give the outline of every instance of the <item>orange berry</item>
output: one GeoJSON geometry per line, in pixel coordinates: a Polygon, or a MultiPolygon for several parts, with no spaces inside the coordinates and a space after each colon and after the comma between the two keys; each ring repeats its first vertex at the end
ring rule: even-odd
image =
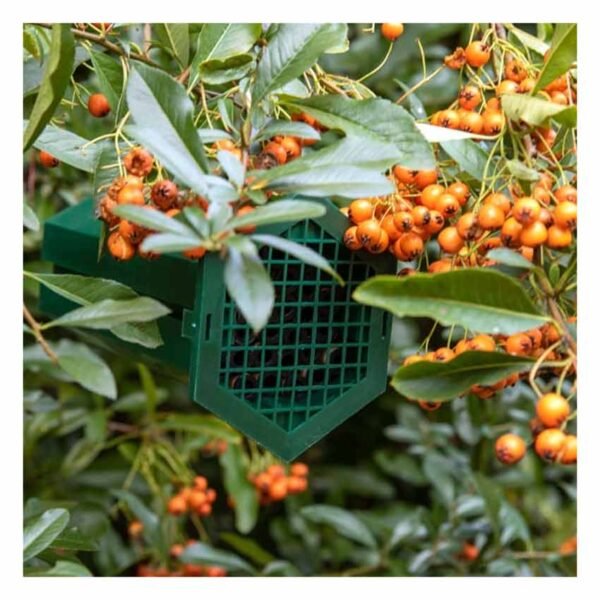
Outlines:
{"type": "Polygon", "coordinates": [[[206,253],[206,248],[202,247],[203,246],[198,246],[198,247],[183,251],[184,256],[191,260],[198,260],[202,258],[206,253]]]}
{"type": "Polygon", "coordinates": [[[373,205],[369,200],[363,199],[357,199],[352,202],[349,207],[348,212],[351,221],[357,225],[364,221],[372,218],[373,214],[373,205]]]}
{"type": "Polygon", "coordinates": [[[308,488],[307,480],[303,477],[293,476],[293,475],[287,478],[287,489],[288,493],[292,494],[296,494],[304,492],[308,488]]]}
{"type": "Polygon", "coordinates": [[[537,454],[545,460],[553,462],[556,460],[562,451],[565,444],[566,438],[565,434],[560,429],[550,428],[543,431],[536,437],[534,446],[537,454]]]}
{"type": "Polygon", "coordinates": [[[438,410],[442,405],[442,403],[440,402],[423,401],[419,401],[418,404],[420,408],[428,412],[432,412],[438,410]]]}
{"type": "Polygon", "coordinates": [[[519,60],[509,60],[505,65],[504,73],[506,78],[512,81],[519,83],[523,81],[527,76],[527,71],[525,65],[519,60]]]}
{"type": "Polygon", "coordinates": [[[421,203],[430,210],[435,208],[437,200],[444,194],[446,190],[442,185],[436,184],[431,184],[426,186],[421,193],[421,203]]]}
{"type": "Polygon", "coordinates": [[[123,219],[119,222],[118,229],[118,233],[126,240],[131,244],[136,245],[140,243],[144,237],[145,233],[145,229],[129,221],[123,219]]]}
{"type": "Polygon", "coordinates": [[[476,135],[482,133],[484,128],[485,120],[483,116],[476,112],[467,112],[460,115],[459,129],[466,132],[472,133],[476,135]]]}
{"type": "Polygon", "coordinates": [[[486,110],[483,114],[483,133],[490,136],[497,135],[503,130],[505,123],[505,119],[504,114],[498,111],[492,111],[486,110]]]}
{"type": "MultiPolygon", "coordinates": [[[[254,211],[254,206],[246,205],[239,208],[236,213],[236,216],[242,216],[250,213],[254,211]]],[[[253,233],[256,229],[256,225],[248,225],[236,228],[236,231],[242,233],[249,234],[253,233]]]]}
{"type": "Polygon", "coordinates": [[[374,254],[379,254],[383,252],[388,248],[389,244],[389,237],[387,233],[384,229],[380,227],[380,231],[379,238],[370,242],[365,243],[366,250],[374,254]]]}
{"type": "Polygon", "coordinates": [[[394,227],[400,234],[410,232],[414,226],[415,222],[412,213],[407,211],[401,211],[394,213],[393,218],[394,227]]]}
{"type": "Polygon", "coordinates": [[[515,247],[520,245],[520,237],[523,227],[514,217],[510,217],[502,224],[501,235],[501,239],[503,244],[509,247],[515,247]]]}
{"type": "Polygon", "coordinates": [[[515,219],[524,225],[528,225],[539,219],[541,208],[538,202],[534,199],[530,197],[522,197],[515,202],[512,213],[515,219]]]}
{"type": "Polygon", "coordinates": [[[559,550],[560,555],[567,555],[574,554],[577,550],[577,539],[574,535],[561,543],[559,550]]]}
{"type": "Polygon", "coordinates": [[[268,492],[271,499],[275,501],[281,500],[285,498],[288,492],[287,483],[287,478],[281,478],[274,481],[270,484],[268,492]]]}
{"type": "Polygon", "coordinates": [[[551,428],[560,426],[567,418],[570,412],[570,407],[568,402],[561,395],[554,393],[547,393],[540,398],[536,406],[536,414],[540,421],[547,427],[551,428]]]}
{"type": "Polygon", "coordinates": [[[263,152],[272,156],[276,160],[279,165],[284,165],[287,161],[288,155],[286,149],[282,145],[275,142],[269,142],[264,146],[263,152]]]}
{"type": "Polygon", "coordinates": [[[465,85],[461,90],[459,94],[459,105],[463,108],[467,110],[473,110],[481,103],[482,97],[481,93],[478,87],[471,85],[465,85]]]}
{"type": "Polygon", "coordinates": [[[508,354],[520,356],[525,356],[530,354],[533,349],[533,344],[531,339],[526,333],[518,333],[509,336],[506,340],[505,345],[505,349],[508,354]]]}
{"type": "MultiPolygon", "coordinates": [[[[431,219],[431,215],[429,210],[424,206],[415,206],[411,211],[411,215],[413,219],[414,226],[419,226],[417,227],[425,226],[429,223],[431,219]]],[[[398,229],[398,225],[396,224],[396,225],[398,229]]]]}
{"type": "Polygon", "coordinates": [[[288,159],[293,159],[298,157],[301,153],[301,146],[295,138],[288,136],[286,136],[281,139],[280,144],[283,147],[287,154],[288,159]]]}
{"type": "Polygon", "coordinates": [[[511,209],[511,203],[508,197],[504,194],[495,192],[488,195],[484,200],[484,204],[492,204],[501,208],[505,215],[508,215],[511,209]]]}
{"type": "Polygon", "coordinates": [[[134,148],[125,156],[124,165],[127,172],[138,177],[143,177],[149,174],[153,167],[153,157],[149,152],[142,148],[134,148]]]}
{"type": "Polygon", "coordinates": [[[524,227],[520,236],[520,240],[523,245],[531,247],[536,247],[546,242],[548,235],[548,230],[539,220],[529,225],[524,227]]]}
{"type": "Polygon", "coordinates": [[[382,23],[381,28],[381,33],[384,38],[391,42],[395,41],[399,37],[401,36],[404,30],[404,25],[401,23],[382,23]]]}
{"type": "Polygon", "coordinates": [[[187,503],[185,499],[182,495],[178,494],[169,499],[167,506],[167,509],[170,514],[177,516],[184,514],[187,511],[188,507],[187,503]]]}
{"type": "Polygon", "coordinates": [[[439,362],[447,362],[451,360],[455,357],[455,353],[451,348],[443,347],[438,349],[433,353],[433,357],[434,361],[439,362]]]}
{"type": "Polygon", "coordinates": [[[476,336],[469,342],[469,346],[471,350],[480,351],[487,351],[491,352],[496,350],[496,343],[494,339],[490,336],[485,334],[481,334],[476,336]]]}
{"type": "Polygon", "coordinates": [[[458,232],[457,228],[453,226],[449,226],[439,232],[437,240],[442,250],[450,254],[456,254],[464,245],[464,241],[458,232]]]}
{"type": "Polygon", "coordinates": [[[154,204],[161,210],[165,211],[171,208],[177,200],[178,196],[178,188],[176,184],[169,180],[156,181],[151,190],[151,198],[154,204]]]}
{"type": "Polygon", "coordinates": [[[564,445],[560,454],[558,458],[561,464],[573,464],[577,462],[577,437],[574,435],[566,435],[564,445]]]}
{"type": "Polygon", "coordinates": [[[489,60],[491,56],[491,51],[488,45],[487,45],[481,41],[472,41],[465,49],[465,57],[467,62],[471,67],[478,68],[484,66],[489,60]]]}
{"type": "Polygon", "coordinates": [[[412,260],[422,253],[424,248],[423,240],[416,234],[412,232],[410,232],[403,235],[398,241],[402,254],[407,257],[407,260],[412,260]]]}
{"type": "Polygon", "coordinates": [[[439,112],[438,119],[439,126],[452,129],[458,129],[460,125],[460,115],[457,111],[448,109],[439,112]]]}
{"type": "Polygon", "coordinates": [[[402,165],[396,165],[393,169],[394,175],[399,182],[408,185],[415,185],[415,178],[419,171],[417,170],[411,170],[401,166],[402,165]]]}
{"type": "Polygon", "coordinates": [[[100,93],[94,93],[89,96],[88,103],[88,110],[91,115],[97,118],[101,118],[104,117],[110,113],[111,108],[106,97],[100,93]]]}
{"type": "Polygon", "coordinates": [[[465,240],[472,241],[478,238],[482,234],[476,215],[470,211],[461,215],[456,224],[456,228],[459,235],[465,240]]]}
{"type": "Polygon", "coordinates": [[[501,208],[491,203],[481,206],[477,215],[478,224],[485,230],[497,229],[501,227],[505,220],[505,215],[501,208]]]}
{"type": "Polygon", "coordinates": [[[557,202],[561,203],[567,201],[569,201],[573,203],[577,203],[577,189],[570,185],[563,185],[558,188],[554,193],[557,202]]]}
{"type": "Polygon", "coordinates": [[[130,242],[121,236],[119,232],[115,231],[108,236],[107,243],[107,247],[111,255],[118,260],[125,261],[132,259],[135,255],[135,246],[130,242]]]}
{"type": "Polygon", "coordinates": [[[169,554],[174,558],[178,558],[183,552],[185,548],[184,548],[183,544],[174,544],[170,547],[169,554]]]}
{"type": "Polygon", "coordinates": [[[128,528],[128,533],[130,537],[134,538],[138,538],[142,533],[144,529],[143,523],[138,520],[134,520],[129,523],[128,528]]]}
{"type": "Polygon", "coordinates": [[[500,96],[504,94],[515,94],[519,92],[519,87],[517,83],[513,81],[508,79],[504,79],[497,85],[495,91],[497,96],[500,96]]]}
{"type": "Polygon", "coordinates": [[[420,170],[416,173],[414,181],[415,185],[421,190],[428,186],[437,182],[437,169],[432,169],[430,170],[420,170]]]}
{"type": "Polygon", "coordinates": [[[38,157],[41,165],[47,168],[54,168],[61,164],[59,160],[49,153],[43,150],[42,149],[39,153],[38,157]]]}
{"type": "Polygon", "coordinates": [[[206,494],[202,491],[196,489],[191,491],[188,500],[188,505],[192,510],[197,511],[207,502],[206,494]]]}
{"type": "Polygon", "coordinates": [[[507,433],[496,439],[495,446],[495,453],[499,461],[505,464],[514,464],[520,461],[524,457],[526,450],[526,442],[519,436],[511,433],[507,433]]]}
{"type": "Polygon", "coordinates": [[[356,233],[359,240],[365,246],[379,241],[382,229],[379,223],[376,219],[371,218],[365,221],[363,221],[358,225],[356,233]]]}
{"type": "Polygon", "coordinates": [[[117,198],[117,203],[120,204],[145,205],[145,200],[143,191],[138,188],[129,185],[125,185],[119,192],[117,198]]]}
{"type": "Polygon", "coordinates": [[[465,183],[461,182],[454,182],[448,187],[447,192],[453,195],[458,201],[461,206],[465,205],[469,197],[470,193],[469,187],[465,183]]]}
{"type": "Polygon", "coordinates": [[[576,227],[577,221],[577,206],[574,202],[567,200],[559,202],[553,212],[553,218],[556,225],[565,229],[569,228],[572,229],[576,227]]]}
{"type": "Polygon", "coordinates": [[[460,554],[460,558],[461,558],[470,562],[475,561],[478,557],[480,552],[478,547],[476,545],[469,542],[464,542],[460,554]]]}
{"type": "Polygon", "coordinates": [[[571,231],[568,229],[564,229],[556,225],[551,225],[548,230],[547,245],[551,248],[558,249],[565,248],[571,245],[573,238],[571,231]]]}
{"type": "Polygon", "coordinates": [[[382,228],[387,234],[390,242],[393,242],[400,237],[401,233],[396,227],[394,223],[394,215],[388,214],[382,219],[380,224],[382,228]]]}
{"type": "Polygon", "coordinates": [[[343,241],[346,247],[352,250],[359,250],[363,245],[359,239],[357,233],[357,226],[352,226],[345,231],[343,241]]]}
{"type": "Polygon", "coordinates": [[[447,219],[451,218],[460,211],[460,205],[458,201],[455,196],[449,193],[442,193],[438,198],[436,202],[435,209],[441,213],[447,219]]]}
{"type": "Polygon", "coordinates": [[[425,227],[426,232],[430,235],[438,233],[444,227],[445,221],[444,217],[439,211],[435,210],[430,210],[430,221],[425,227]]]}

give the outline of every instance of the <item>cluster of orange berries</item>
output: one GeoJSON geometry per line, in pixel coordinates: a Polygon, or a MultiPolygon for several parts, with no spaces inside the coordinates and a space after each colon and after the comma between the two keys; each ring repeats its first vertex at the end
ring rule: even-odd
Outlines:
{"type": "MultiPolygon", "coordinates": [[[[125,157],[123,163],[128,175],[114,179],[109,187],[106,194],[98,203],[97,216],[107,224],[111,231],[107,239],[107,249],[113,257],[122,261],[131,260],[135,255],[148,259],[156,258],[156,254],[143,252],[140,246],[145,237],[151,233],[149,229],[118,217],[112,212],[117,205],[132,205],[143,206],[149,210],[158,210],[170,217],[176,217],[182,207],[194,205],[206,210],[208,205],[205,200],[195,195],[180,192],[177,185],[168,179],[158,180],[151,186],[145,184],[144,178],[148,176],[154,167],[154,160],[151,154],[143,148],[134,148],[125,157]]],[[[202,258],[206,251],[202,246],[184,252],[184,255],[193,260],[202,258]]]]}
{"type": "MultiPolygon", "coordinates": [[[[562,395],[555,393],[546,393],[540,397],[536,405],[536,417],[529,423],[534,439],[534,448],[537,455],[549,462],[558,462],[565,465],[575,464],[577,460],[577,436],[566,433],[562,429],[571,412],[569,403],[562,395]]],[[[527,446],[525,441],[522,437],[512,433],[507,433],[497,439],[495,445],[496,457],[505,464],[514,464],[520,461],[525,454],[527,446]]]]}
{"type": "Polygon", "coordinates": [[[256,488],[259,494],[260,505],[264,505],[282,500],[289,495],[299,494],[307,490],[308,484],[308,477],[309,469],[307,465],[303,463],[298,462],[290,464],[289,475],[281,464],[273,464],[263,471],[253,475],[249,475],[249,479],[256,488]]]}
{"type": "Polygon", "coordinates": [[[166,566],[153,567],[144,563],[137,566],[137,577],[223,577],[227,575],[227,571],[223,567],[215,566],[179,563],[179,558],[187,546],[194,544],[197,540],[190,539],[184,544],[172,544],[169,554],[176,563],[171,569],[166,566]]]}
{"type": "Polygon", "coordinates": [[[184,486],[173,496],[168,500],[167,507],[168,512],[175,516],[180,516],[189,512],[193,512],[204,518],[212,513],[212,506],[218,496],[214,489],[208,487],[208,483],[206,478],[202,476],[195,476],[192,486],[184,486]]]}
{"type": "MultiPolygon", "coordinates": [[[[364,198],[355,200],[343,211],[353,223],[344,233],[344,243],[351,250],[363,249],[376,254],[389,250],[399,261],[411,261],[423,253],[426,242],[435,236],[442,251],[454,258],[446,257],[431,263],[427,269],[433,273],[451,270],[455,266],[493,265],[485,256],[488,251],[501,246],[517,249],[528,259],[532,261],[534,249],[544,244],[553,249],[567,248],[572,242],[577,222],[577,189],[569,184],[561,185],[552,192],[553,180],[544,174],[532,189],[532,196],[518,196],[519,190],[511,190],[511,197],[499,192],[489,193],[481,202],[469,203],[471,192],[465,183],[457,181],[446,187],[437,183],[437,171],[411,171],[397,165],[393,170],[398,192],[385,198],[364,198]]],[[[411,274],[410,269],[401,274],[411,274]]]]}
{"type": "Polygon", "coordinates": [[[223,454],[227,451],[228,447],[228,443],[226,440],[218,439],[213,439],[206,443],[201,449],[202,453],[207,456],[215,455],[219,456],[223,454]]]}
{"type": "MultiPolygon", "coordinates": [[[[527,65],[518,58],[510,57],[504,65],[503,77],[495,88],[495,96],[485,101],[483,92],[479,85],[470,83],[463,87],[455,104],[451,105],[448,109],[436,112],[431,118],[431,124],[461,130],[475,134],[496,135],[503,130],[506,119],[501,107],[501,95],[506,94],[530,94],[536,85],[536,73],[531,65],[527,65]],[[485,105],[483,112],[476,112],[483,100],[485,105]]],[[[482,41],[472,41],[466,49],[458,48],[443,60],[446,66],[453,69],[460,69],[466,64],[476,69],[485,66],[491,58],[491,47],[482,41]]],[[[566,106],[577,104],[577,84],[564,73],[545,87],[543,91],[538,92],[538,96],[557,104],[566,106]]],[[[557,135],[551,127],[539,127],[534,131],[533,140],[538,152],[545,155],[551,149],[557,135]]]]}

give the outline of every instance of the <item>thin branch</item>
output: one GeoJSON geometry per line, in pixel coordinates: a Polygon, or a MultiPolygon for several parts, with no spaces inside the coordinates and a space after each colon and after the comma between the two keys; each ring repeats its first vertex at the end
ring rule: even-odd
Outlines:
{"type": "Polygon", "coordinates": [[[441,66],[434,70],[430,75],[426,77],[421,80],[411,88],[408,90],[395,101],[396,104],[400,104],[409,96],[422,86],[431,80],[445,68],[445,65],[441,65],[441,66]]]}
{"type": "Polygon", "coordinates": [[[23,314],[25,319],[31,328],[36,340],[53,363],[58,364],[58,357],[51,348],[45,339],[43,335],[39,324],[32,315],[24,303],[23,308],[23,314]]]}

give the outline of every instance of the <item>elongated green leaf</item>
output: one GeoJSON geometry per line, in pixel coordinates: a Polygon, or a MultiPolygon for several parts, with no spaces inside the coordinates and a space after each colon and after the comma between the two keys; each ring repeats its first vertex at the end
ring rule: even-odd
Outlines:
{"type": "Polygon", "coordinates": [[[232,553],[214,548],[203,543],[198,542],[187,546],[183,553],[181,554],[180,559],[184,564],[196,564],[208,566],[219,566],[225,568],[229,571],[250,574],[254,574],[255,570],[250,564],[238,556],[232,553]]]}
{"type": "Polygon", "coordinates": [[[134,299],[120,300],[106,299],[71,311],[44,325],[44,329],[59,326],[85,327],[95,329],[109,329],[124,323],[131,323],[151,321],[167,314],[171,311],[159,302],[151,298],[145,297],[139,297],[134,299]]]}
{"type": "Polygon", "coordinates": [[[181,67],[187,67],[190,53],[190,42],[189,25],[186,23],[159,23],[154,25],[154,30],[158,37],[166,47],[172,55],[179,63],[181,67]]]}
{"type": "Polygon", "coordinates": [[[222,439],[235,444],[239,444],[242,436],[223,421],[211,415],[187,414],[181,414],[173,413],[165,416],[160,422],[163,429],[171,431],[177,431],[193,433],[202,436],[206,436],[217,439],[222,439]]]}
{"type": "Polygon", "coordinates": [[[300,511],[301,516],[314,523],[327,525],[331,527],[340,535],[351,540],[370,548],[375,548],[377,543],[373,535],[366,525],[353,514],[347,510],[334,506],[316,504],[303,507],[300,511]]]}
{"type": "Polygon", "coordinates": [[[515,121],[521,120],[531,125],[538,126],[545,124],[550,119],[554,120],[569,127],[575,127],[577,124],[577,106],[564,106],[543,99],[521,94],[504,94],[502,97],[502,107],[507,117],[515,121]]]}
{"type": "Polygon", "coordinates": [[[257,70],[256,79],[252,94],[253,104],[258,104],[272,91],[277,89],[299,76],[306,70],[312,66],[325,51],[339,45],[343,44],[346,38],[347,28],[346,24],[310,23],[289,23],[279,25],[277,32],[269,41],[264,51],[257,70]]]}
{"type": "Polygon", "coordinates": [[[38,231],[40,226],[39,220],[36,214],[30,205],[23,201],[23,225],[29,229],[33,231],[38,231]]]}
{"type": "Polygon", "coordinates": [[[279,200],[264,206],[258,207],[253,211],[244,215],[234,217],[227,222],[227,227],[231,229],[251,225],[257,226],[270,224],[291,222],[303,219],[317,218],[323,216],[326,212],[325,207],[316,202],[301,200],[279,200]]]}
{"type": "Polygon", "coordinates": [[[240,238],[236,246],[230,243],[228,247],[228,254],[225,265],[224,277],[227,290],[245,319],[255,332],[259,331],[266,325],[274,305],[274,290],[272,282],[257,253],[256,248],[252,242],[246,238],[240,238]]]}
{"type": "Polygon", "coordinates": [[[238,188],[241,188],[244,182],[245,174],[245,168],[241,161],[234,155],[230,152],[220,150],[217,154],[217,158],[219,162],[230,182],[238,188]]]}
{"type": "Polygon", "coordinates": [[[462,269],[446,273],[434,274],[418,274],[402,279],[391,276],[377,276],[365,282],[358,287],[353,296],[359,302],[385,309],[400,317],[410,316],[429,317],[445,325],[460,325],[473,331],[510,334],[541,326],[548,318],[542,315],[516,280],[496,271],[483,269],[462,269]]]}
{"type": "Polygon", "coordinates": [[[425,123],[417,123],[416,126],[428,142],[435,143],[446,142],[458,140],[463,140],[476,138],[479,139],[489,137],[478,134],[474,134],[460,130],[437,126],[425,123]]]}
{"type": "Polygon", "coordinates": [[[148,210],[148,208],[143,206],[127,205],[121,205],[113,209],[113,214],[145,227],[153,231],[164,233],[170,233],[183,236],[194,237],[194,231],[184,223],[177,219],[169,217],[157,210],[148,210]]]}
{"type": "Polygon", "coordinates": [[[34,557],[51,545],[52,543],[66,527],[69,521],[69,511],[60,508],[46,510],[41,516],[36,518],[30,523],[25,526],[23,533],[23,560],[27,561],[34,557]]]}
{"type": "MultiPolygon", "coordinates": [[[[251,186],[258,188],[263,187],[265,182],[279,181],[284,178],[291,175],[304,175],[319,167],[331,167],[331,184],[339,182],[339,176],[334,174],[334,167],[356,167],[364,170],[368,169],[378,174],[396,163],[397,155],[393,144],[372,139],[360,139],[353,135],[336,142],[323,149],[309,154],[284,165],[263,171],[256,171],[251,174],[256,178],[251,186]]],[[[328,170],[322,169],[323,174],[327,174],[328,170]]]]}
{"type": "Polygon", "coordinates": [[[24,28],[23,31],[23,48],[30,54],[37,59],[39,59],[41,55],[40,46],[38,40],[31,30],[24,28]]]}
{"type": "Polygon", "coordinates": [[[98,143],[98,151],[96,163],[94,167],[93,186],[93,195],[96,202],[106,195],[109,188],[113,180],[119,176],[119,167],[118,158],[115,145],[112,140],[105,140],[98,143]]]}
{"type": "MultiPolygon", "coordinates": [[[[27,60],[23,62],[23,95],[26,97],[35,92],[40,86],[43,79],[46,68],[51,58],[47,55],[42,63],[36,59],[27,60]]],[[[75,50],[73,69],[89,59],[89,53],[84,47],[77,47],[75,50]]]]}
{"type": "Polygon", "coordinates": [[[194,235],[185,235],[169,233],[162,233],[147,236],[142,243],[141,248],[144,252],[150,252],[165,253],[180,252],[196,248],[201,245],[202,241],[200,238],[194,235]]]}
{"type": "Polygon", "coordinates": [[[264,234],[255,234],[251,238],[260,244],[265,244],[275,248],[285,253],[292,255],[305,263],[316,267],[324,271],[330,275],[344,286],[344,282],[340,275],[335,271],[324,257],[310,248],[287,239],[272,235],[264,234]]]}
{"type": "Polygon", "coordinates": [[[454,141],[441,142],[441,146],[444,150],[458,165],[461,169],[479,181],[482,181],[485,173],[485,167],[489,157],[487,153],[476,143],[471,140],[452,140],[454,141]]]}
{"type": "Polygon", "coordinates": [[[89,569],[82,564],[71,561],[58,560],[52,568],[37,574],[38,576],[51,577],[91,577],[93,576],[89,569]]]}
{"type": "Polygon", "coordinates": [[[478,492],[484,501],[486,513],[493,529],[496,540],[498,540],[499,532],[499,512],[502,504],[503,494],[499,485],[487,477],[480,473],[473,473],[474,482],[478,492]]]}
{"type": "Polygon", "coordinates": [[[223,60],[214,60],[206,61],[200,65],[198,70],[199,78],[205,83],[211,85],[218,85],[243,78],[250,72],[254,64],[254,57],[249,54],[243,54],[223,60]]]}
{"type": "Polygon", "coordinates": [[[317,130],[305,123],[301,122],[277,120],[273,120],[268,123],[254,135],[253,141],[257,142],[266,140],[278,135],[292,136],[304,139],[320,139],[320,134],[317,130]]]}
{"type": "Polygon", "coordinates": [[[469,351],[461,354],[450,361],[443,363],[424,361],[401,367],[395,373],[391,382],[393,387],[400,393],[412,399],[431,401],[444,401],[452,399],[468,391],[471,386],[476,384],[491,385],[516,372],[524,371],[531,367],[533,361],[525,357],[518,357],[498,352],[473,352],[469,351]]]}
{"type": "Polygon", "coordinates": [[[89,50],[92,62],[98,81],[98,85],[102,93],[106,96],[113,115],[117,120],[123,112],[124,107],[121,105],[122,101],[124,82],[123,67],[119,61],[105,53],[89,50]]]}
{"type": "Polygon", "coordinates": [[[201,64],[211,60],[224,60],[248,52],[262,33],[262,27],[260,23],[205,23],[202,28],[198,37],[196,52],[192,62],[192,72],[195,76],[201,64]]]}
{"type": "Polygon", "coordinates": [[[403,108],[388,100],[378,98],[363,100],[356,100],[337,95],[321,95],[302,100],[297,98],[287,97],[281,99],[284,104],[313,116],[322,124],[332,129],[340,129],[348,135],[355,135],[360,138],[369,138],[393,144],[397,152],[396,162],[410,169],[434,169],[435,161],[431,147],[416,125],[412,116],[403,108]]]}
{"type": "Polygon", "coordinates": [[[517,178],[523,181],[530,181],[528,182],[536,181],[540,179],[540,174],[536,169],[530,168],[525,165],[521,162],[515,159],[505,161],[509,172],[517,178]]]}
{"type": "Polygon", "coordinates": [[[159,158],[162,163],[174,175],[201,195],[206,193],[206,185],[204,174],[208,168],[203,146],[194,126],[193,119],[194,107],[183,86],[164,72],[154,68],[139,64],[131,71],[127,87],[127,99],[135,124],[129,128],[133,137],[159,158]]]}
{"type": "MultiPolygon", "coordinates": [[[[88,305],[106,299],[120,300],[137,298],[138,294],[132,289],[120,283],[110,280],[77,275],[59,274],[46,274],[25,272],[26,276],[44,285],[64,298],[81,305],[88,305]]],[[[150,348],[159,347],[163,342],[157,325],[154,321],[144,323],[127,323],[119,325],[111,329],[112,333],[121,339],[150,348]]]]}
{"type": "Polygon", "coordinates": [[[89,552],[98,550],[98,541],[83,535],[77,528],[73,527],[64,531],[54,539],[50,547],[68,550],[89,552]]]}
{"type": "Polygon", "coordinates": [[[537,82],[532,92],[534,94],[565,73],[577,59],[577,24],[564,24],[562,28],[556,30],[558,34],[552,42],[551,49],[537,82]]]}
{"type": "Polygon", "coordinates": [[[48,152],[60,160],[60,161],[89,173],[93,173],[97,164],[99,152],[100,151],[98,146],[88,144],[88,140],[66,130],[52,125],[47,125],[34,143],[34,148],[48,152]]]}
{"type": "Polygon", "coordinates": [[[158,516],[153,512],[134,494],[126,490],[121,489],[111,490],[111,492],[114,496],[126,504],[134,515],[143,525],[143,536],[146,541],[155,548],[164,551],[166,543],[161,530],[160,520],[158,516]]]}
{"type": "Polygon", "coordinates": [[[447,506],[453,501],[455,494],[455,486],[452,476],[453,464],[445,456],[438,452],[430,449],[426,453],[423,462],[423,472],[425,476],[429,481],[447,506]]]}
{"type": "Polygon", "coordinates": [[[549,45],[537,37],[526,32],[514,26],[510,26],[509,29],[510,34],[515,36],[524,46],[543,56],[549,48],[549,45]]]}
{"type": "Polygon", "coordinates": [[[507,248],[496,248],[487,253],[488,258],[508,266],[530,270],[534,268],[534,264],[519,253],[507,248]]]}
{"type": "Polygon", "coordinates": [[[219,140],[225,140],[223,139],[231,140],[233,139],[231,134],[223,130],[217,129],[203,128],[199,128],[197,131],[201,139],[203,144],[209,144],[219,140]]]}
{"type": "Polygon", "coordinates": [[[226,452],[219,457],[220,464],[223,471],[223,482],[228,495],[234,500],[234,506],[236,529],[244,534],[248,534],[255,526],[258,516],[259,505],[255,487],[248,480],[249,461],[240,444],[229,444],[226,452]]]}
{"type": "Polygon", "coordinates": [[[205,213],[199,207],[187,207],[183,209],[183,215],[189,224],[200,237],[205,238],[209,236],[210,232],[210,224],[205,213]]]}
{"type": "Polygon", "coordinates": [[[52,37],[49,56],[44,72],[43,80],[30,116],[28,125],[24,133],[23,147],[26,151],[33,143],[49,121],[63,96],[71,76],[74,57],[74,40],[68,24],[54,24],[52,30],[52,37]]]}
{"type": "Polygon", "coordinates": [[[229,532],[225,532],[218,536],[236,551],[245,556],[250,560],[259,566],[263,567],[275,560],[274,556],[259,545],[257,542],[250,538],[229,532]]]}

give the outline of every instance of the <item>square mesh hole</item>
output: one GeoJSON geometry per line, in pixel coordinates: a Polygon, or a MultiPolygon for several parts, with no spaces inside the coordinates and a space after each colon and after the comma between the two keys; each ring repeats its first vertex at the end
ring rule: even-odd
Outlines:
{"type": "Polygon", "coordinates": [[[229,296],[225,297],[219,384],[286,432],[290,432],[302,425],[364,378],[367,372],[370,308],[356,303],[350,298],[356,286],[375,273],[371,268],[316,224],[306,220],[293,226],[282,235],[314,250],[324,256],[348,283],[341,287],[325,273],[277,250],[264,246],[259,253],[271,275],[275,288],[275,306],[267,327],[257,335],[253,334],[229,296]]]}

